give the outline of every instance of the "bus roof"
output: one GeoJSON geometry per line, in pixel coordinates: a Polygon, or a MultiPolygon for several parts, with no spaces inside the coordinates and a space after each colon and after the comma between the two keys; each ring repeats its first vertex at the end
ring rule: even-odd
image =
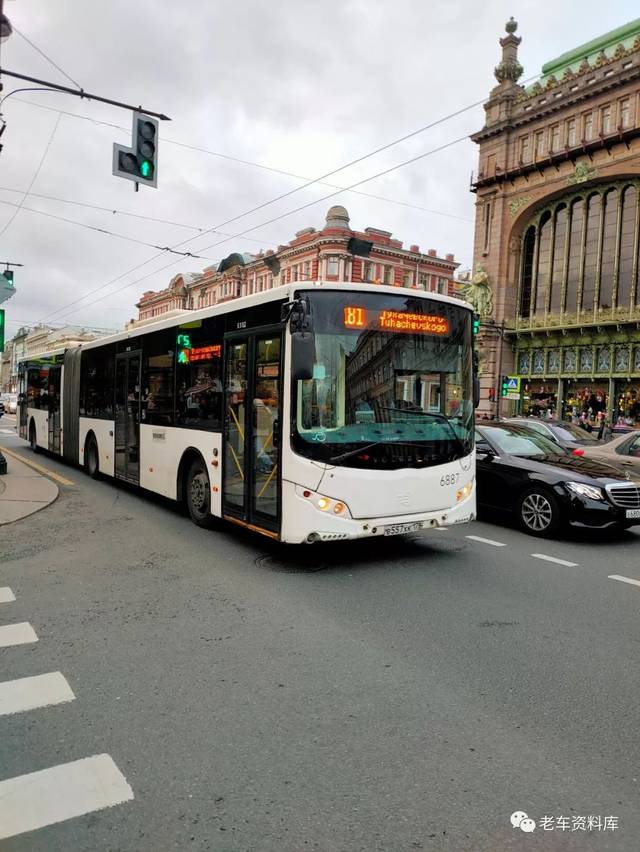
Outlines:
{"type": "MultiPolygon", "coordinates": [[[[103,345],[141,336],[152,332],[183,325],[213,316],[218,316],[269,302],[290,299],[295,291],[319,289],[359,292],[386,293],[397,295],[409,293],[413,297],[424,298],[458,305],[473,311],[472,305],[458,298],[430,292],[393,286],[362,283],[314,281],[296,281],[254,294],[234,298],[219,304],[195,310],[188,310],[180,314],[173,314],[167,318],[135,327],[118,333],[88,341],[69,348],[92,349],[103,345]]],[[[39,357],[61,353],[61,349],[54,352],[39,353],[39,357]]],[[[31,360],[27,358],[21,360],[31,360]]]]}

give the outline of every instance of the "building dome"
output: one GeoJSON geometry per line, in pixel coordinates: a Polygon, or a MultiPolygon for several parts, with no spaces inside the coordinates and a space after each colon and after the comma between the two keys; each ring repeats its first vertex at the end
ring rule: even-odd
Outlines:
{"type": "Polygon", "coordinates": [[[330,207],[327,213],[325,227],[330,228],[340,228],[350,230],[349,225],[349,214],[345,207],[338,205],[330,207]]]}

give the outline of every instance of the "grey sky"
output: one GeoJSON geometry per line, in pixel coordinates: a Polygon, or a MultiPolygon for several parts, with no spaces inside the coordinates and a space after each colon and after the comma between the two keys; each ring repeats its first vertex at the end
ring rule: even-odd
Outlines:
{"type": "MultiPolygon", "coordinates": [[[[499,57],[498,39],[510,14],[518,19],[525,78],[537,74],[545,61],[637,16],[637,7],[630,1],[607,5],[579,2],[430,2],[422,0],[352,0],[337,2],[234,0],[169,2],[165,0],[5,0],[5,11],[14,24],[87,90],[164,112],[174,119],[161,125],[158,189],[134,192],[132,183],[111,177],[111,143],[128,141],[131,114],[103,105],[53,93],[24,93],[8,99],[2,108],[7,124],[0,156],[0,200],[19,204],[37,169],[61,110],[128,128],[124,131],[63,114],[25,206],[164,247],[196,235],[198,231],[36,198],[36,193],[209,229],[302,183],[295,179],[168,143],[172,140],[313,178],[453,111],[486,97],[494,82],[492,71],[499,57]]],[[[387,229],[406,243],[453,253],[464,266],[471,265],[474,199],[468,190],[471,171],[476,168],[475,145],[465,141],[360,187],[362,191],[452,215],[448,217],[346,192],[279,221],[207,249],[225,235],[200,235],[183,248],[211,259],[202,261],[165,255],[107,286],[103,286],[157,254],[153,249],[22,210],[0,238],[0,260],[22,261],[26,267],[16,273],[17,294],[6,304],[8,333],[39,320],[117,328],[136,313],[134,304],[144,290],[162,288],[177,271],[196,271],[233,251],[253,251],[286,242],[302,226],[320,226],[331,203],[345,204],[356,229],[370,225],[387,229]]],[[[329,178],[330,183],[347,185],[476,130],[483,124],[483,108],[477,108],[329,178]]],[[[66,80],[15,33],[2,47],[2,67],[66,84],[66,80]]],[[[314,185],[221,229],[235,235],[332,192],[329,187],[314,185]]],[[[16,210],[0,203],[0,233],[16,210]]],[[[4,95],[19,85],[4,76],[4,95]]]]}

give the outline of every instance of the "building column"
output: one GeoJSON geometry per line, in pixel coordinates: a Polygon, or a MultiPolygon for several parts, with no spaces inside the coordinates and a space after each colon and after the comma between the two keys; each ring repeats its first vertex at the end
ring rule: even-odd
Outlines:
{"type": "Polygon", "coordinates": [[[615,395],[615,379],[610,377],[609,382],[609,389],[607,405],[607,418],[612,425],[615,409],[616,400],[615,395]]]}
{"type": "Polygon", "coordinates": [[[564,382],[562,378],[558,378],[557,384],[556,405],[556,417],[561,420],[563,420],[565,415],[564,404],[564,382]]]}

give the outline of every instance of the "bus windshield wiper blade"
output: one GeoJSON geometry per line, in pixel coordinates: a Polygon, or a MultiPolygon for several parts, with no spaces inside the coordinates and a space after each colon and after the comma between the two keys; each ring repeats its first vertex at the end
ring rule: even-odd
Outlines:
{"type": "Polygon", "coordinates": [[[449,419],[444,415],[439,413],[427,412],[421,410],[399,409],[393,407],[381,406],[382,409],[397,412],[404,414],[411,414],[419,416],[431,417],[440,422],[444,422],[449,427],[455,443],[463,455],[468,454],[466,443],[463,443],[456,433],[454,428],[449,419]]]}
{"type": "Polygon", "coordinates": [[[335,456],[330,457],[327,461],[329,463],[334,463],[345,459],[354,455],[365,452],[372,448],[383,444],[391,446],[419,447],[423,447],[423,444],[402,441],[388,440],[382,439],[371,443],[350,451],[345,452],[335,456]]]}

